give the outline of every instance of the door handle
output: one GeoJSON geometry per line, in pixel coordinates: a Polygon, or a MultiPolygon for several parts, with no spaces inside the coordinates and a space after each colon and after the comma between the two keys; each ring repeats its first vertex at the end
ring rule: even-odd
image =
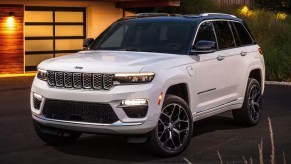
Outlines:
{"type": "Polygon", "coordinates": [[[247,54],[248,53],[243,51],[239,54],[242,56],[246,56],[247,54]]]}
{"type": "Polygon", "coordinates": [[[224,56],[219,55],[217,58],[218,61],[220,61],[224,59],[226,57],[224,56]]]}

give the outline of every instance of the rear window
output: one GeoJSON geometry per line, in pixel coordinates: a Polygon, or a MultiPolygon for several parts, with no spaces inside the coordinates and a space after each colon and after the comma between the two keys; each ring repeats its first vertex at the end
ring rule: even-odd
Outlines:
{"type": "Polygon", "coordinates": [[[235,47],[235,43],[229,23],[226,21],[215,21],[215,24],[217,32],[218,37],[219,49],[224,49],[231,48],[235,47]]]}
{"type": "Polygon", "coordinates": [[[249,45],[253,44],[253,41],[251,37],[250,36],[250,35],[242,24],[237,22],[234,22],[234,25],[236,29],[240,39],[242,45],[249,45]]]}

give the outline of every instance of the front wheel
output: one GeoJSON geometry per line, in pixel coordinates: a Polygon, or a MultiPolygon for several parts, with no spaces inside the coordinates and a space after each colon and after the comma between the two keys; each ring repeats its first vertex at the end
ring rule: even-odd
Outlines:
{"type": "Polygon", "coordinates": [[[193,122],[190,110],[188,104],[181,98],[177,96],[171,95],[166,95],[165,99],[159,120],[157,125],[155,129],[151,132],[148,140],[148,144],[150,151],[162,156],[166,156],[166,157],[178,155],[184,151],[190,142],[192,136],[193,126],[193,122]]]}
{"type": "Polygon", "coordinates": [[[255,79],[250,78],[248,81],[248,83],[242,108],[240,109],[234,110],[232,111],[233,117],[236,122],[241,125],[249,126],[253,126],[257,124],[258,124],[259,121],[261,116],[262,106],[262,98],[261,87],[258,81],[255,79]]]}

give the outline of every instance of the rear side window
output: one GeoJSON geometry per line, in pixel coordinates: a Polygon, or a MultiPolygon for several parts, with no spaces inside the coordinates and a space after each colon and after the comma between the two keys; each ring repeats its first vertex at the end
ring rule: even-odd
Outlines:
{"type": "Polygon", "coordinates": [[[217,42],[216,39],[214,29],[212,22],[205,22],[201,24],[197,34],[196,39],[194,45],[195,46],[197,42],[202,41],[200,40],[209,41],[217,42]]]}
{"type": "Polygon", "coordinates": [[[234,35],[235,43],[237,47],[242,45],[239,37],[236,29],[233,22],[229,22],[231,26],[233,37],[234,35]]]}
{"type": "Polygon", "coordinates": [[[235,22],[234,23],[234,24],[240,39],[242,45],[248,45],[253,44],[253,41],[249,34],[245,28],[241,23],[235,22]]]}
{"type": "Polygon", "coordinates": [[[229,23],[226,21],[215,21],[215,24],[217,32],[218,38],[219,48],[222,49],[232,48],[235,47],[235,43],[229,23]]]}

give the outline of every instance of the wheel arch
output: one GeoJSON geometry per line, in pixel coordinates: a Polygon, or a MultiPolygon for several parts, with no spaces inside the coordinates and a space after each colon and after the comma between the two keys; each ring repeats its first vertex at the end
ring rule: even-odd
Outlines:
{"type": "Polygon", "coordinates": [[[257,80],[259,83],[262,91],[263,93],[264,87],[264,80],[262,69],[258,67],[251,69],[248,74],[248,78],[252,78],[257,80]]]}
{"type": "Polygon", "coordinates": [[[179,82],[181,83],[176,83],[169,86],[168,87],[165,93],[165,95],[169,94],[177,96],[183,99],[189,106],[190,108],[190,100],[189,87],[187,83],[185,82],[179,82]]]}

